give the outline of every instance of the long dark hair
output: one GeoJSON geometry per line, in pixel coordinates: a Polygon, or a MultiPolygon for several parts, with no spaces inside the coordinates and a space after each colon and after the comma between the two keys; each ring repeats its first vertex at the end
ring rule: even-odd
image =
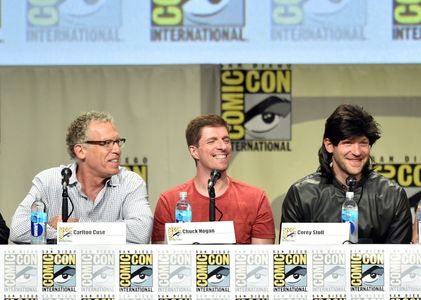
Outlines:
{"type": "MultiPolygon", "coordinates": [[[[353,137],[364,136],[368,138],[371,147],[380,137],[380,132],[379,125],[369,113],[363,110],[363,108],[356,105],[344,104],[337,107],[335,110],[326,121],[323,139],[328,138],[333,145],[337,146],[339,142],[348,138],[353,137]]],[[[330,182],[333,179],[334,175],[330,165],[332,161],[332,154],[326,151],[323,141],[318,153],[319,161],[320,164],[318,170],[323,176],[327,177],[330,182]]],[[[371,170],[371,156],[362,171],[363,175],[367,175],[371,170]]]]}

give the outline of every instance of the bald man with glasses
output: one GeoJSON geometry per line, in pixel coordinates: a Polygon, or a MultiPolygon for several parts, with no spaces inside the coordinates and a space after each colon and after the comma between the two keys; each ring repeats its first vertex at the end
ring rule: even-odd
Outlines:
{"type": "Polygon", "coordinates": [[[120,166],[121,149],[127,140],[119,135],[111,115],[100,112],[88,112],[80,115],[69,126],[66,138],[67,151],[73,161],[71,165],[57,167],[45,170],[36,175],[32,182],[32,186],[29,192],[17,209],[12,219],[10,240],[17,243],[30,243],[30,220],[31,206],[36,198],[41,198],[46,204],[48,214],[47,239],[56,239],[57,223],[68,217],[67,222],[122,222],[126,223],[127,242],[144,244],[149,243],[152,229],[153,218],[147,195],[146,184],[140,176],[120,166]],[[67,191],[69,198],[69,216],[62,217],[62,175],[68,171],[67,167],[71,170],[67,187],[67,191]]]}

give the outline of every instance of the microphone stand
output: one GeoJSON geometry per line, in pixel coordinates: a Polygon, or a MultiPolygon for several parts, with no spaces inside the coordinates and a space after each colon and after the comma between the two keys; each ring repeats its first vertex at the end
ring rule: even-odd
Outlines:
{"type": "Polygon", "coordinates": [[[68,211],[68,196],[67,185],[65,185],[64,187],[63,185],[62,200],[62,220],[63,222],[67,222],[69,216],[68,211]]]}
{"type": "Polygon", "coordinates": [[[208,188],[209,198],[209,221],[213,222],[214,220],[215,222],[215,190],[213,184],[212,186],[208,188]]]}

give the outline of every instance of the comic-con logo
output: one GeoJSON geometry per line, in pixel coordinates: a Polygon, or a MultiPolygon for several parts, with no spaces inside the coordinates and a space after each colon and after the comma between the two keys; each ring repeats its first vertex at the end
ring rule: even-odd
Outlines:
{"type": "Polygon", "coordinates": [[[421,277],[421,252],[401,252],[390,253],[390,291],[421,291],[421,285],[420,287],[421,277]]]}
{"type": "Polygon", "coordinates": [[[147,162],[148,164],[148,159],[144,156],[141,163],[138,158],[134,157],[132,162],[130,162],[130,160],[127,156],[125,159],[125,165],[121,165],[131,171],[135,172],[136,173],[145,181],[146,185],[148,185],[148,167],[147,162]]]}
{"type": "Polygon", "coordinates": [[[419,32],[421,28],[421,1],[401,0],[393,0],[393,10],[392,14],[393,22],[393,40],[419,40],[419,32]]]}
{"type": "Polygon", "coordinates": [[[266,292],[269,282],[269,258],[268,254],[264,253],[259,253],[240,253],[236,254],[235,259],[235,286],[237,292],[266,292]]]}
{"type": "Polygon", "coordinates": [[[351,287],[351,291],[384,291],[384,253],[366,253],[362,252],[360,253],[351,253],[351,263],[350,265],[351,269],[350,278],[351,287]]]}
{"type": "Polygon", "coordinates": [[[182,240],[182,229],[183,228],[175,226],[175,227],[170,226],[172,227],[168,227],[168,239],[172,241],[178,240],[182,240]]]}
{"type": "Polygon", "coordinates": [[[378,172],[387,178],[396,182],[403,187],[421,187],[421,164],[401,163],[391,163],[389,164],[375,164],[373,167],[374,171],[378,172]]]}
{"type": "Polygon", "coordinates": [[[26,17],[27,15],[27,42],[34,42],[46,43],[57,42],[121,42],[119,29],[122,23],[121,16],[121,0],[106,0],[92,1],[70,0],[63,1],[59,0],[42,1],[36,0],[27,0],[26,17]]]}
{"type": "Polygon", "coordinates": [[[281,242],[284,241],[294,241],[297,234],[298,229],[295,227],[282,227],[281,238],[281,242]]]}
{"type": "MultiPolygon", "coordinates": [[[[409,200],[411,208],[417,206],[421,198],[421,164],[413,163],[409,163],[410,157],[405,155],[404,161],[408,161],[408,163],[378,163],[373,165],[373,170],[381,174],[385,177],[396,182],[400,186],[404,188],[409,200]]],[[[383,157],[380,157],[380,160],[383,160],[383,157]]]]}
{"type": "Polygon", "coordinates": [[[119,286],[121,292],[152,292],[153,282],[153,255],[149,253],[131,253],[127,254],[119,254],[119,286]]]}
{"type": "Polygon", "coordinates": [[[260,66],[244,65],[233,66],[229,65],[222,65],[220,71],[220,93],[222,118],[227,122],[229,129],[229,135],[235,151],[290,151],[289,141],[291,137],[291,70],[289,66],[279,66],[275,67],[267,65],[260,66]],[[282,143],[278,140],[287,140],[282,143]]]}
{"type": "Polygon", "coordinates": [[[272,29],[271,36],[272,40],[295,41],[304,41],[313,40],[317,41],[330,40],[340,41],[361,40],[365,40],[365,30],[367,15],[366,1],[362,0],[344,0],[340,1],[322,0],[315,0],[309,1],[305,0],[287,1],[272,0],[272,29]]]}
{"type": "Polygon", "coordinates": [[[152,0],[151,9],[151,41],[158,42],[213,42],[244,41],[243,30],[245,23],[245,0],[224,0],[214,1],[192,0],[176,0],[172,1],[160,0],[152,0]]]}
{"type": "Polygon", "coordinates": [[[70,291],[74,292],[76,285],[76,254],[72,253],[62,253],[52,254],[46,253],[42,255],[42,290],[45,292],[63,292],[70,291]]]}
{"type": "Polygon", "coordinates": [[[71,242],[72,239],[73,229],[72,227],[60,227],[58,230],[57,237],[58,241],[63,242],[71,242]]]}
{"type": "Polygon", "coordinates": [[[4,288],[6,292],[36,292],[37,288],[37,253],[10,253],[8,252],[4,254],[4,288]]]}
{"type": "Polygon", "coordinates": [[[341,252],[331,251],[326,252],[319,252],[313,253],[312,258],[312,275],[313,291],[318,292],[336,292],[345,291],[346,287],[346,262],[345,253],[341,252]]]}
{"type": "Polygon", "coordinates": [[[158,257],[158,282],[159,292],[190,292],[192,284],[192,272],[191,268],[192,262],[192,258],[190,253],[160,253],[158,257]]]}
{"type": "Polygon", "coordinates": [[[217,253],[213,254],[207,253],[196,254],[196,291],[201,292],[229,292],[230,282],[230,254],[226,253],[217,253]]]}
{"type": "Polygon", "coordinates": [[[96,291],[110,292],[113,291],[114,283],[115,266],[114,259],[114,253],[105,251],[104,253],[81,253],[81,284],[83,292],[96,291]]]}
{"type": "Polygon", "coordinates": [[[273,253],[273,287],[275,292],[307,292],[307,253],[273,253]]]}

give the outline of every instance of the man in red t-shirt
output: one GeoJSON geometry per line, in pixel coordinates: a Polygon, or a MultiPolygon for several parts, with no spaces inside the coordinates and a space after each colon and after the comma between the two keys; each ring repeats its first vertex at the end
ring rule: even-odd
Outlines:
{"type": "Polygon", "coordinates": [[[232,153],[232,147],[228,131],[228,126],[224,119],[216,115],[204,115],[193,119],[189,124],[186,130],[186,139],[190,153],[196,163],[196,176],[191,180],[161,194],[155,210],[152,238],[152,243],[163,243],[165,234],[165,223],[175,223],[175,207],[181,191],[187,192],[188,200],[192,206],[193,222],[203,222],[209,220],[209,208],[208,181],[212,170],[220,170],[221,176],[215,185],[215,201],[217,208],[215,219],[219,221],[233,221],[237,244],[273,244],[275,236],[273,216],[267,196],[262,190],[229,177],[226,172],[229,165],[232,153]]]}

